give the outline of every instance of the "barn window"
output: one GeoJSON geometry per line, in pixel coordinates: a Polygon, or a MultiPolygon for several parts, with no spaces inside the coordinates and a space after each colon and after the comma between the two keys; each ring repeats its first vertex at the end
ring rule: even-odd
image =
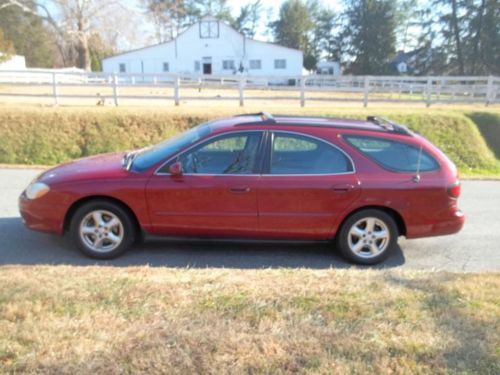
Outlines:
{"type": "Polygon", "coordinates": [[[275,59],[274,61],[274,65],[275,69],[286,69],[286,59],[275,59]]]}
{"type": "Polygon", "coordinates": [[[261,60],[250,60],[249,63],[249,68],[253,70],[260,70],[261,68],[261,60]]]}
{"type": "Polygon", "coordinates": [[[223,60],[223,70],[234,70],[235,68],[234,60],[223,60]]]}
{"type": "Polygon", "coordinates": [[[119,72],[122,73],[126,73],[126,64],[124,63],[120,63],[119,66],[119,72]]]}
{"type": "Polygon", "coordinates": [[[195,61],[194,65],[194,69],[196,72],[200,71],[200,61],[195,61]]]}
{"type": "Polygon", "coordinates": [[[163,72],[169,72],[169,63],[167,62],[163,62],[163,72]]]}
{"type": "Polygon", "coordinates": [[[219,38],[219,25],[218,21],[203,21],[199,23],[200,38],[206,39],[211,38],[219,38]]]}

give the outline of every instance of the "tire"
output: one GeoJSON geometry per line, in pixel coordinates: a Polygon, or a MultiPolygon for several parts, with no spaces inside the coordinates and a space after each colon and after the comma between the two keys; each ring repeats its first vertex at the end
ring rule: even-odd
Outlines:
{"type": "Polygon", "coordinates": [[[84,204],[78,208],[71,219],[70,228],[70,235],[73,242],[80,251],[91,258],[100,259],[110,259],[115,258],[127,251],[136,239],[136,229],[129,213],[118,204],[104,200],[94,200],[84,204]]]}
{"type": "Polygon", "coordinates": [[[395,249],[397,245],[398,231],[397,226],[394,220],[390,215],[383,211],[375,209],[366,209],[357,212],[352,215],[342,224],[341,228],[336,237],[336,246],[340,251],[344,258],[354,263],[362,265],[371,265],[379,263],[386,259],[395,249]]]}

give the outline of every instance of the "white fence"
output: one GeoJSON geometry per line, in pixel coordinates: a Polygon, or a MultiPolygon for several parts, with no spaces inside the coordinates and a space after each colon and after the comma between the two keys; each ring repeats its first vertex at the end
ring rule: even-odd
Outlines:
{"type": "Polygon", "coordinates": [[[435,103],[483,103],[487,105],[500,102],[500,77],[439,76],[417,77],[395,76],[333,76],[319,75],[280,77],[231,75],[225,76],[178,74],[115,74],[45,70],[28,70],[14,71],[0,70],[0,98],[32,98],[49,100],[56,105],[67,99],[90,99],[102,104],[111,101],[115,106],[126,100],[150,100],[171,101],[179,106],[181,101],[200,100],[236,100],[242,106],[249,100],[293,100],[303,106],[310,101],[359,101],[365,106],[372,102],[421,102],[429,106],[435,103]]]}

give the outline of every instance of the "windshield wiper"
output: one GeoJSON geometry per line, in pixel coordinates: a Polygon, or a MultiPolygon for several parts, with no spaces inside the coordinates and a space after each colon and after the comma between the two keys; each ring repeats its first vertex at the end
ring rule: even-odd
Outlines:
{"type": "Polygon", "coordinates": [[[135,158],[138,153],[138,151],[132,151],[124,154],[124,155],[121,162],[123,168],[124,168],[128,171],[129,171],[133,163],[134,158],[135,158]]]}
{"type": "Polygon", "coordinates": [[[146,150],[150,148],[151,147],[144,147],[142,148],[137,150],[126,152],[123,157],[121,162],[123,167],[128,171],[130,170],[133,164],[133,162],[137,156],[146,150]]]}

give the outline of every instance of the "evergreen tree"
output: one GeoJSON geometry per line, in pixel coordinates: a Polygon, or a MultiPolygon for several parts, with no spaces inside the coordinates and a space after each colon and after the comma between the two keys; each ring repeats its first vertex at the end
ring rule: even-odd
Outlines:
{"type": "Polygon", "coordinates": [[[58,54],[53,40],[53,36],[44,24],[41,18],[34,14],[23,11],[19,6],[10,6],[0,9],[0,24],[7,39],[11,40],[15,49],[17,54],[25,56],[27,66],[34,67],[43,67],[52,68],[56,63],[56,58],[53,56],[58,54]]]}
{"type": "Polygon", "coordinates": [[[393,58],[395,53],[396,39],[395,31],[396,27],[395,6],[394,2],[387,0],[353,0],[348,6],[346,10],[347,26],[345,31],[346,39],[349,45],[347,51],[354,61],[349,65],[348,71],[353,74],[387,74],[389,71],[389,62],[393,58]]]}
{"type": "Polygon", "coordinates": [[[443,64],[440,74],[469,75],[477,75],[498,74],[500,70],[499,64],[500,54],[500,8],[497,0],[434,0],[429,6],[426,13],[426,21],[435,34],[436,45],[433,49],[435,53],[446,57],[446,64],[443,64]]]}
{"type": "Polygon", "coordinates": [[[500,6],[497,0],[486,0],[484,3],[484,9],[481,17],[478,13],[474,26],[479,35],[477,42],[477,52],[474,56],[472,74],[493,75],[500,75],[500,6]]]}
{"type": "Polygon", "coordinates": [[[239,16],[232,22],[232,25],[235,29],[248,37],[252,38],[255,36],[260,19],[263,8],[261,0],[257,0],[252,3],[248,4],[241,7],[239,16]]]}
{"type": "Polygon", "coordinates": [[[320,11],[313,14],[313,18],[315,26],[313,33],[313,46],[317,60],[324,58],[330,61],[342,62],[344,51],[343,35],[341,27],[342,19],[342,14],[337,14],[332,10],[327,8],[325,9],[321,8],[320,11]]]}
{"type": "Polygon", "coordinates": [[[314,51],[311,45],[311,37],[310,35],[314,28],[314,24],[307,6],[302,0],[287,0],[281,6],[279,14],[279,19],[271,24],[271,26],[276,42],[284,46],[301,50],[304,52],[304,67],[310,70],[315,68],[316,63],[316,59],[314,55],[314,51]]]}

